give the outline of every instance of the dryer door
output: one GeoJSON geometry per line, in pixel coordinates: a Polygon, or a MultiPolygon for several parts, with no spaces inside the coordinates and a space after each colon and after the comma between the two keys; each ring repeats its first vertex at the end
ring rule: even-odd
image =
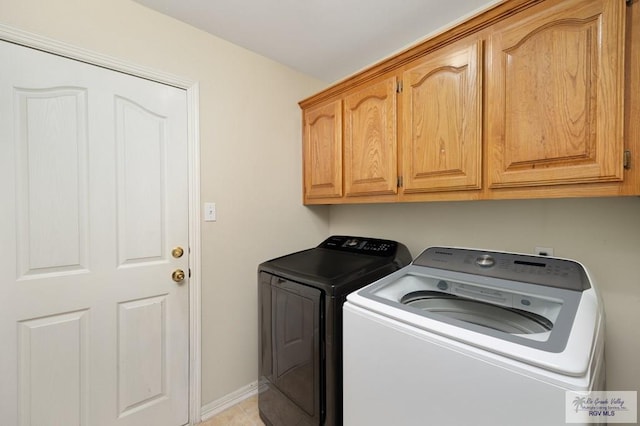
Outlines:
{"type": "Polygon", "coordinates": [[[261,360],[260,364],[261,386],[259,401],[260,412],[274,424],[294,424],[299,425],[320,424],[322,420],[320,367],[322,353],[321,348],[320,317],[322,298],[322,292],[315,288],[267,274],[262,273],[260,277],[261,323],[261,360]]]}

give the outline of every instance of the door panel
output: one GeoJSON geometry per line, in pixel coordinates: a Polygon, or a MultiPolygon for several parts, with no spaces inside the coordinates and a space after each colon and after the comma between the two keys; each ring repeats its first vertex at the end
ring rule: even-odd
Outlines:
{"type": "Polygon", "coordinates": [[[482,138],[482,41],[471,38],[437,51],[418,62],[403,73],[404,88],[403,159],[403,193],[415,193],[449,190],[480,189],[481,183],[482,138]]]}
{"type": "Polygon", "coordinates": [[[344,161],[345,195],[352,196],[397,194],[397,164],[396,95],[396,77],[392,76],[374,85],[368,86],[346,97],[344,103],[345,127],[344,146],[344,161]]]}
{"type": "Polygon", "coordinates": [[[86,118],[87,114],[87,100],[86,91],[76,88],[25,89],[16,88],[14,95],[15,116],[16,186],[18,275],[24,277],[54,272],[87,270],[87,198],[88,179],[86,118]]]}
{"type": "Polygon", "coordinates": [[[0,377],[0,411],[5,424],[34,425],[181,425],[188,422],[188,278],[178,284],[171,279],[173,269],[188,271],[188,255],[175,260],[169,253],[176,245],[188,249],[188,214],[186,93],[182,90],[0,41],[0,58],[4,64],[0,76],[0,195],[4,201],[0,207],[0,265],[6,273],[0,281],[0,377]]]}
{"type": "Polygon", "coordinates": [[[304,112],[304,140],[303,144],[304,176],[304,199],[328,198],[342,197],[342,184],[342,102],[338,100],[304,112]]]}
{"type": "Polygon", "coordinates": [[[274,380],[279,389],[312,418],[316,420],[320,420],[320,362],[320,327],[321,291],[317,289],[281,279],[277,279],[272,288],[272,317],[273,374],[274,380]]]}
{"type": "Polygon", "coordinates": [[[488,97],[490,101],[488,113],[488,176],[490,188],[568,184],[584,182],[610,182],[623,180],[624,68],[624,2],[615,0],[568,0],[534,7],[498,24],[489,39],[491,72],[488,81],[488,97]]]}
{"type": "Polygon", "coordinates": [[[318,402],[320,389],[318,368],[320,352],[319,344],[320,298],[320,290],[305,287],[298,284],[297,289],[289,290],[286,285],[282,286],[277,285],[273,287],[273,345],[275,352],[273,369],[275,382],[282,392],[290,398],[312,417],[318,417],[318,402]]]}
{"type": "Polygon", "coordinates": [[[116,137],[118,181],[118,227],[119,257],[120,265],[141,262],[163,260],[166,254],[163,249],[166,238],[165,219],[166,214],[163,196],[166,192],[165,178],[167,173],[165,159],[166,143],[166,118],[158,116],[129,100],[117,97],[115,101],[116,113],[116,137]]]}
{"type": "Polygon", "coordinates": [[[87,310],[82,311],[53,315],[47,317],[18,322],[18,352],[19,366],[18,370],[19,410],[21,414],[20,425],[55,425],[64,424],[75,425],[88,423],[88,381],[89,375],[88,366],[88,326],[89,316],[87,310]]]}
{"type": "Polygon", "coordinates": [[[118,363],[121,367],[118,373],[118,391],[119,415],[123,416],[145,405],[150,405],[167,396],[166,348],[166,319],[167,299],[166,295],[139,300],[120,303],[118,311],[118,363]]]}

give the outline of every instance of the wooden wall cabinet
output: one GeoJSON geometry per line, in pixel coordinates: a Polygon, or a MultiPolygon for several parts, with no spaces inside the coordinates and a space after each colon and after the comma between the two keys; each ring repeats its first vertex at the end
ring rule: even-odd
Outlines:
{"type": "Polygon", "coordinates": [[[568,184],[582,182],[622,181],[623,177],[624,51],[625,2],[620,0],[585,1],[581,0],[544,3],[497,24],[489,36],[490,70],[488,77],[488,175],[490,188],[568,184]]]}
{"type": "Polygon", "coordinates": [[[316,200],[330,200],[342,197],[343,193],[342,176],[342,103],[340,99],[328,103],[306,109],[303,114],[303,179],[304,203],[316,200]]]}
{"type": "Polygon", "coordinates": [[[395,76],[387,77],[376,83],[352,91],[343,97],[303,110],[303,163],[304,185],[303,201],[307,204],[341,203],[356,196],[354,202],[374,196],[379,201],[381,196],[395,196],[397,192],[397,140],[396,95],[397,85],[395,76]]]}
{"type": "Polygon", "coordinates": [[[395,76],[385,78],[379,82],[369,85],[346,96],[344,103],[344,173],[345,193],[346,197],[377,195],[392,195],[397,193],[397,134],[396,97],[397,85],[395,76]]]}
{"type": "Polygon", "coordinates": [[[475,189],[481,189],[482,147],[482,52],[483,44],[481,39],[473,38],[437,51],[409,65],[402,75],[403,86],[402,95],[403,101],[402,162],[403,194],[443,191],[475,189]]]}
{"type": "Polygon", "coordinates": [[[372,83],[350,90],[343,98],[304,110],[304,200],[307,204],[330,203],[385,202],[402,200],[404,194],[473,189],[481,188],[482,132],[482,41],[475,37],[442,49],[434,55],[411,62],[400,72],[385,76],[372,83]],[[403,146],[399,148],[398,139],[403,140],[403,146]],[[399,187],[401,176],[404,183],[399,187]]]}
{"type": "Polygon", "coordinates": [[[640,6],[637,1],[628,7],[623,0],[507,0],[447,31],[355,75],[300,103],[304,117],[304,203],[311,204],[598,196],[640,195],[640,170],[634,163],[640,163],[640,126],[635,125],[633,111],[640,111],[640,6]]]}

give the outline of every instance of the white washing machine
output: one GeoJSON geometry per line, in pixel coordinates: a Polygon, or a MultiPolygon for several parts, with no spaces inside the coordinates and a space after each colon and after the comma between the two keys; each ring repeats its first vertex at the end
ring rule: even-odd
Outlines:
{"type": "Polygon", "coordinates": [[[586,269],[580,263],[564,259],[448,247],[430,247],[408,266],[349,295],[344,306],[344,356],[343,360],[344,422],[345,426],[376,425],[490,425],[494,426],[531,425],[564,425],[567,407],[566,391],[586,392],[604,390],[604,311],[598,292],[586,269]]]}

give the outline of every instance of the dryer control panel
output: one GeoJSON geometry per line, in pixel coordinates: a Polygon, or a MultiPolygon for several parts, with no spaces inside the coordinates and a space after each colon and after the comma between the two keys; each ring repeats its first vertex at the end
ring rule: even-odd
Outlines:
{"type": "Polygon", "coordinates": [[[349,252],[361,254],[371,255],[384,257],[393,256],[396,252],[398,244],[395,241],[379,239],[348,236],[331,236],[320,244],[317,248],[322,248],[349,252]]]}

